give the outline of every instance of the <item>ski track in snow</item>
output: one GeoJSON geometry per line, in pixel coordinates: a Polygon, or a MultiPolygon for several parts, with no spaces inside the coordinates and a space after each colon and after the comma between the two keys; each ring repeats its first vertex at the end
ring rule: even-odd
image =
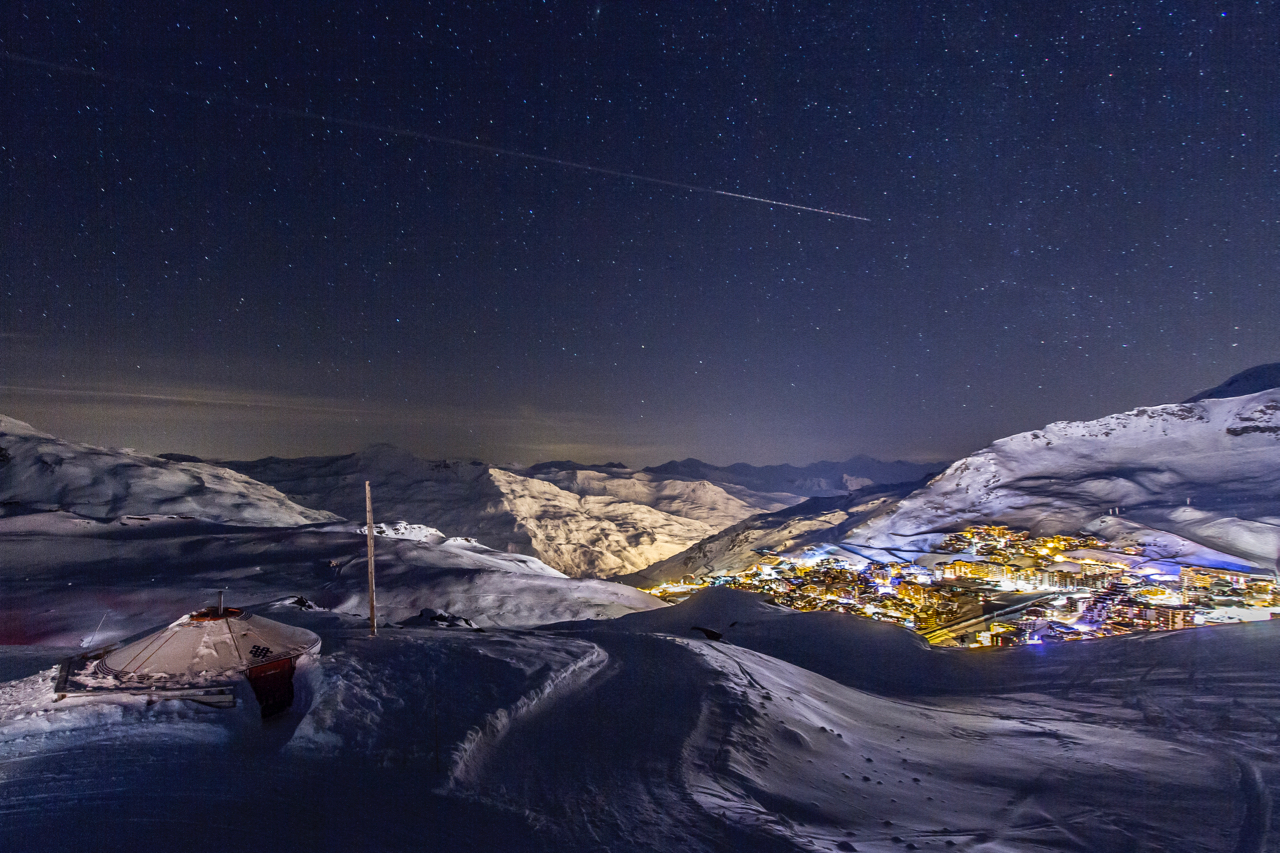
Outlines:
{"type": "Polygon", "coordinates": [[[448,779],[443,788],[445,793],[467,786],[481,775],[484,763],[495,751],[510,728],[537,713],[541,713],[560,696],[576,691],[609,663],[609,656],[598,646],[592,646],[588,652],[563,668],[553,671],[545,680],[523,695],[512,705],[488,714],[480,724],[472,727],[454,750],[450,763],[448,779]]]}
{"type": "Polygon", "coordinates": [[[576,690],[558,696],[555,705],[519,719],[508,731],[499,750],[488,758],[483,773],[471,779],[472,791],[486,800],[517,803],[568,844],[587,842],[598,849],[715,851],[736,849],[793,850],[790,844],[758,834],[707,811],[688,787],[689,750],[698,751],[696,735],[704,710],[705,668],[682,642],[667,637],[593,637],[605,649],[609,663],[575,684],[576,690]]]}

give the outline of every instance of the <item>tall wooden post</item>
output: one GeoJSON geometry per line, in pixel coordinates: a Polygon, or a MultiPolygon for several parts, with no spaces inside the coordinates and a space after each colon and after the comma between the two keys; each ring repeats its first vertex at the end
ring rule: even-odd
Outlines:
{"type": "Polygon", "coordinates": [[[370,481],[365,481],[366,499],[367,533],[368,576],[370,636],[377,636],[376,621],[376,601],[374,555],[374,526],[372,509],[370,481]]]}

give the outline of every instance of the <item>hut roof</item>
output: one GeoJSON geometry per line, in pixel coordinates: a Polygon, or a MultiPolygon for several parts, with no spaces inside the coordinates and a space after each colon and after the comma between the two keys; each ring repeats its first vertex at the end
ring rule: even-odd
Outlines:
{"type": "Polygon", "coordinates": [[[250,668],[311,652],[320,646],[320,638],[310,631],[246,613],[242,609],[210,607],[183,617],[162,630],[105,655],[96,666],[98,673],[121,679],[168,683],[206,683],[235,675],[250,668]]]}

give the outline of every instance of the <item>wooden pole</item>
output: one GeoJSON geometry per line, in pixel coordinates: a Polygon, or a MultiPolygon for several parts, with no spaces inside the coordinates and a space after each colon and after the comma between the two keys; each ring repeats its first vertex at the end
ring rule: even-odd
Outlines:
{"type": "Polygon", "coordinates": [[[372,509],[370,481],[365,481],[367,527],[368,581],[370,636],[376,637],[377,633],[376,624],[376,601],[374,555],[374,526],[372,509]]]}

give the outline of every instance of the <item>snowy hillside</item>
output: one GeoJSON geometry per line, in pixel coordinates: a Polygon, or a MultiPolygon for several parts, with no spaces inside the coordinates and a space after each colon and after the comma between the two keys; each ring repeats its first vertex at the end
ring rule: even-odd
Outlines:
{"type": "MultiPolygon", "coordinates": [[[[238,603],[253,604],[300,596],[325,609],[356,615],[368,613],[365,537],[349,524],[280,528],[248,528],[161,516],[131,517],[114,523],[99,522],[64,513],[39,513],[0,519],[0,643],[82,645],[114,641],[215,601],[219,590],[238,603]]],[[[378,537],[376,547],[379,618],[394,622],[419,616],[424,609],[469,619],[478,626],[529,626],[568,619],[607,617],[664,605],[653,597],[606,581],[572,581],[534,558],[494,551],[467,539],[432,537],[425,541],[378,537]]]]}
{"type": "Polygon", "coordinates": [[[185,515],[211,521],[258,526],[288,526],[335,520],[333,514],[297,505],[275,489],[232,471],[198,462],[177,462],[125,450],[102,448],[60,440],[17,420],[0,416],[0,515],[22,512],[61,510],[96,519],[114,519],[129,515],[156,514],[185,515]]]}
{"type": "Polygon", "coordinates": [[[375,520],[427,524],[452,535],[472,537],[499,551],[513,544],[518,552],[532,554],[526,536],[522,539],[515,529],[515,518],[503,507],[504,495],[493,482],[486,465],[472,461],[419,459],[406,451],[387,445],[376,445],[356,454],[288,459],[271,457],[250,462],[222,462],[218,463],[279,489],[301,504],[326,510],[354,522],[365,519],[364,481],[371,481],[375,520]]]}
{"type": "MultiPolygon", "coordinates": [[[[1272,388],[1242,397],[1220,398],[1210,392],[1199,402],[1143,408],[1089,422],[1063,422],[1003,439],[956,463],[922,487],[869,487],[845,497],[820,498],[737,523],[623,581],[641,588],[683,576],[734,573],[757,561],[755,548],[796,553],[808,546],[845,541],[860,551],[883,559],[893,560],[940,541],[942,534],[980,523],[998,523],[1031,530],[1037,535],[1085,530],[1111,538],[1126,536],[1147,540],[1167,536],[1180,558],[1211,565],[1235,562],[1276,570],[1280,548],[1280,389],[1272,388]]],[[[1220,388],[1252,387],[1272,382],[1271,364],[1235,376],[1220,388]]]]}
{"type": "Polygon", "coordinates": [[[425,461],[397,448],[384,445],[346,456],[228,462],[221,464],[276,487],[304,505],[318,507],[355,520],[364,516],[363,480],[373,482],[375,517],[424,523],[459,536],[473,537],[493,548],[534,555],[568,575],[603,577],[635,571],[679,552],[720,529],[759,512],[773,511],[804,499],[796,495],[761,494],[730,484],[725,488],[703,480],[662,477],[617,466],[583,466],[572,463],[549,463],[526,469],[507,470],[472,461],[425,461]]]}
{"type": "Polygon", "coordinates": [[[1272,389],[1252,395],[1138,409],[1088,422],[1065,422],[1006,438],[958,462],[892,510],[867,522],[851,533],[848,541],[884,547],[923,544],[939,533],[979,522],[1001,523],[1042,534],[1075,531],[1112,512],[1147,527],[1168,532],[1274,570],[1280,550],[1280,392],[1272,389]]]}
{"type": "MultiPolygon", "coordinates": [[[[644,503],[607,494],[592,494],[590,486],[609,484],[565,477],[567,489],[543,479],[527,477],[493,468],[492,477],[505,496],[505,503],[532,541],[532,549],[551,565],[565,567],[566,575],[602,577],[635,571],[713,533],[718,528],[702,520],[667,512],[644,503]],[[573,487],[584,488],[585,494],[574,491],[573,487]]],[[[739,517],[751,513],[742,502],[708,485],[700,497],[714,499],[711,504],[696,502],[672,508],[704,515],[739,517]]],[[[656,499],[650,483],[639,483],[649,494],[633,494],[638,498],[656,499]]],[[[675,484],[684,497],[696,492],[683,482],[675,484]]]]}
{"type": "Polygon", "coordinates": [[[552,462],[512,471],[522,476],[554,484],[560,489],[584,496],[605,496],[646,506],[679,517],[702,521],[717,529],[754,513],[774,510],[794,504],[803,498],[804,492],[752,490],[737,484],[702,477],[671,474],[661,477],[655,469],[631,470],[619,464],[586,466],[570,462],[552,462]]]}

